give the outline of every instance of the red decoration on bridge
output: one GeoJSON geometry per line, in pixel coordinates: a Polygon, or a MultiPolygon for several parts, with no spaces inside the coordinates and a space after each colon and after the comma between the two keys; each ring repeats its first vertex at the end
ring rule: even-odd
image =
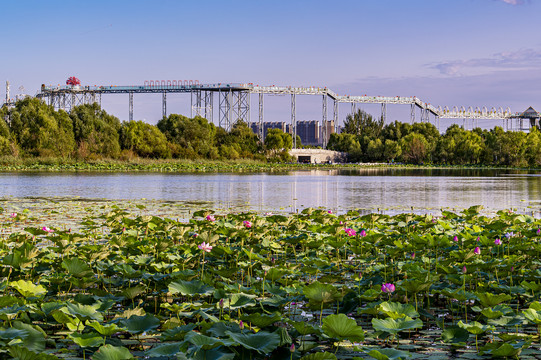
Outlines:
{"type": "Polygon", "coordinates": [[[73,86],[80,85],[81,83],[79,79],[73,76],[71,77],[69,77],[66,82],[66,85],[69,85],[73,86]]]}

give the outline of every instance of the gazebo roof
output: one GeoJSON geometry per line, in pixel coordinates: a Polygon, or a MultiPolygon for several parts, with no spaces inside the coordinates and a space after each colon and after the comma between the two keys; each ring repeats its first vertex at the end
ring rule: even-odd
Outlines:
{"type": "Polygon", "coordinates": [[[539,118],[540,116],[540,114],[534,109],[530,105],[530,107],[520,114],[519,115],[518,117],[523,118],[539,118]]]}

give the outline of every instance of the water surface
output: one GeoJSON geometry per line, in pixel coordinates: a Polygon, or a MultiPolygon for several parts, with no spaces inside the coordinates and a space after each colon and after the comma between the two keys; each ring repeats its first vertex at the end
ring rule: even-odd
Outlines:
{"type": "Polygon", "coordinates": [[[19,198],[48,198],[52,197],[94,199],[129,200],[148,199],[171,202],[193,203],[218,208],[264,211],[295,211],[307,207],[322,207],[337,211],[352,209],[377,209],[389,211],[400,211],[414,209],[439,209],[443,208],[462,209],[474,205],[482,205],[491,210],[517,208],[523,211],[537,211],[541,204],[541,173],[532,171],[503,170],[437,169],[377,169],[320,170],[295,171],[276,173],[199,173],[195,174],[145,173],[0,173],[0,196],[19,198]]]}

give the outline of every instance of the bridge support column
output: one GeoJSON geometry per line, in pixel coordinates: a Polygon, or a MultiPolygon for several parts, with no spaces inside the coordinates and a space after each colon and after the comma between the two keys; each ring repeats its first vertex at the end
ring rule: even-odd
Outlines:
{"type": "Polygon", "coordinates": [[[415,104],[411,104],[410,119],[411,124],[413,124],[415,121],[415,106],[416,106],[415,104]]]}
{"type": "Polygon", "coordinates": [[[129,92],[129,121],[133,121],[133,92],[129,92]]]}
{"type": "Polygon", "coordinates": [[[333,112],[334,128],[334,132],[337,133],[338,127],[338,102],[335,98],[333,106],[333,112]]]}
{"type": "Polygon", "coordinates": [[[384,124],[385,124],[387,115],[387,109],[386,105],[388,104],[385,103],[380,104],[382,105],[381,116],[382,119],[384,124]]]}
{"type": "Polygon", "coordinates": [[[204,91],[203,95],[203,99],[205,111],[205,118],[211,123],[213,123],[213,93],[210,91],[204,91]]]}
{"type": "Polygon", "coordinates": [[[236,91],[231,93],[232,98],[233,102],[232,111],[232,118],[230,122],[230,128],[239,120],[244,122],[249,123],[250,108],[249,103],[249,95],[248,91],[236,91]]]}
{"type": "Polygon", "coordinates": [[[168,94],[164,91],[162,94],[162,117],[165,118],[167,117],[167,99],[166,94],[168,94]]]}
{"type": "Polygon", "coordinates": [[[327,139],[327,95],[325,94],[323,95],[322,114],[322,129],[321,133],[322,135],[322,147],[324,148],[326,147],[327,139]]]}
{"type": "Polygon", "coordinates": [[[356,107],[356,103],[354,102],[352,102],[351,107],[352,116],[354,116],[357,111],[356,107]]]}
{"type": "Polygon", "coordinates": [[[291,97],[291,123],[292,129],[293,145],[293,149],[297,149],[297,142],[296,137],[297,133],[296,114],[296,94],[292,92],[291,97]]]}
{"type": "Polygon", "coordinates": [[[263,93],[259,93],[259,97],[258,108],[259,109],[258,113],[259,127],[259,137],[261,142],[265,141],[263,136],[264,134],[263,128],[264,112],[264,95],[263,93]]]}
{"type": "Polygon", "coordinates": [[[201,101],[201,90],[192,90],[191,92],[190,90],[191,104],[191,117],[198,116],[202,116],[201,101]]]}
{"type": "Polygon", "coordinates": [[[231,126],[231,113],[232,95],[232,91],[230,88],[229,91],[219,91],[219,109],[220,115],[219,122],[219,126],[223,128],[228,131],[230,130],[231,126]]]}

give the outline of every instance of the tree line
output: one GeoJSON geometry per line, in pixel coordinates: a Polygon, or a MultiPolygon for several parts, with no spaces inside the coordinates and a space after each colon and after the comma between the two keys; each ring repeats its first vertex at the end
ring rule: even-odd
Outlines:
{"type": "Polygon", "coordinates": [[[292,137],[278,129],[269,130],[264,142],[260,141],[246,123],[239,121],[233,125],[230,132],[218,127],[199,116],[192,118],[177,114],[173,114],[160,120],[155,126],[141,121],[121,121],[103,110],[97,103],[74,107],[70,113],[55,109],[36,98],[26,98],[17,102],[13,108],[0,107],[0,156],[76,158],[86,160],[93,160],[105,158],[118,159],[130,159],[135,157],[169,159],[209,159],[213,160],[234,159],[251,159],[263,161],[291,161],[288,151],[292,145],[292,137]]]}
{"type": "Polygon", "coordinates": [[[327,149],[347,152],[351,162],[399,162],[415,164],[431,163],[440,164],[463,165],[469,164],[478,165],[528,166],[535,167],[541,166],[541,132],[533,126],[529,133],[518,131],[504,131],[502,127],[498,126],[490,130],[476,128],[470,131],[462,128],[455,124],[448,128],[442,135],[435,126],[429,123],[418,123],[410,124],[397,121],[384,125],[383,119],[375,119],[369,114],[359,109],[355,114],[347,115],[343,130],[340,134],[331,134],[328,144],[327,149]]]}
{"type": "MultiPolygon", "coordinates": [[[[92,160],[106,158],[127,160],[137,157],[163,159],[202,159],[219,160],[252,159],[260,161],[292,161],[288,151],[292,146],[292,136],[277,129],[269,129],[263,143],[247,124],[239,120],[228,132],[198,116],[191,118],[176,113],[163,118],[155,125],[139,121],[121,121],[103,110],[97,103],[74,107],[70,113],[55,109],[36,98],[27,98],[18,101],[13,108],[0,107],[0,156],[27,157],[53,157],[92,160]]],[[[415,164],[429,163],[458,165],[471,164],[541,167],[541,134],[535,126],[529,133],[502,130],[501,126],[488,130],[477,128],[469,131],[453,124],[443,135],[431,123],[418,123],[410,124],[397,121],[385,125],[382,119],[377,119],[360,110],[347,116],[341,133],[331,135],[326,149],[348,152],[349,162],[399,162],[415,164]]],[[[297,136],[298,146],[301,139],[297,136]]]]}

